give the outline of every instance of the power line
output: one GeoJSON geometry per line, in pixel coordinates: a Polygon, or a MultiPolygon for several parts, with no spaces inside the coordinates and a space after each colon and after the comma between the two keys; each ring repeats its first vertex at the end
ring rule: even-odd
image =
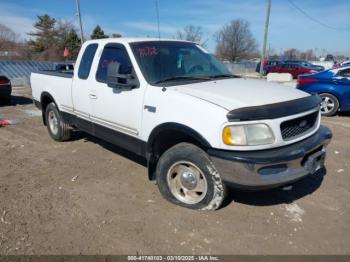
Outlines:
{"type": "Polygon", "coordinates": [[[308,18],[314,22],[318,24],[333,30],[346,30],[349,28],[337,28],[324,23],[323,22],[318,20],[319,19],[314,18],[299,7],[293,2],[291,0],[287,0],[292,6],[308,18]]]}

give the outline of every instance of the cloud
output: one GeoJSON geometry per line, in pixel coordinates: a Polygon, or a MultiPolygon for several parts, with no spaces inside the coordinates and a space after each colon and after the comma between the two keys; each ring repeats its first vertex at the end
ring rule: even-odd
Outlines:
{"type": "Polygon", "coordinates": [[[24,9],[23,7],[16,5],[10,4],[0,3],[0,23],[10,28],[11,29],[23,39],[28,38],[28,37],[27,33],[33,31],[34,29],[33,25],[35,21],[27,15],[24,15],[25,12],[29,13],[34,12],[38,12],[38,10],[30,9],[24,9]]]}
{"type": "Polygon", "coordinates": [[[10,28],[11,29],[23,39],[28,38],[28,37],[27,33],[31,32],[34,30],[33,26],[34,20],[33,20],[29,18],[22,17],[15,15],[11,14],[7,15],[0,13],[0,23],[10,28]]]}

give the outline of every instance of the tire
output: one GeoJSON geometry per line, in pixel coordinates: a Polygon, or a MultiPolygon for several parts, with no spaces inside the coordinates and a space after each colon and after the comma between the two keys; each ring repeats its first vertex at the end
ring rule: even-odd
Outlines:
{"type": "Polygon", "coordinates": [[[11,95],[8,95],[10,96],[0,97],[0,104],[5,105],[10,105],[11,103],[11,95]]]}
{"type": "Polygon", "coordinates": [[[12,101],[11,96],[10,94],[9,97],[8,95],[5,99],[5,104],[10,105],[11,105],[11,99],[12,101]]]}
{"type": "Polygon", "coordinates": [[[189,143],[180,143],[172,147],[162,154],[157,164],[156,173],[156,179],[159,190],[164,198],[170,202],[180,206],[192,209],[215,210],[221,206],[225,196],[225,188],[220,175],[206,153],[198,147],[189,143]]]}
{"type": "Polygon", "coordinates": [[[71,136],[71,128],[68,124],[64,122],[55,104],[51,103],[46,107],[45,111],[45,115],[46,125],[49,133],[52,139],[53,139],[60,142],[69,140],[71,136]]]}
{"type": "Polygon", "coordinates": [[[328,93],[321,93],[320,96],[322,100],[321,107],[321,114],[324,116],[334,116],[337,112],[339,108],[339,102],[337,98],[333,95],[328,93]]]}

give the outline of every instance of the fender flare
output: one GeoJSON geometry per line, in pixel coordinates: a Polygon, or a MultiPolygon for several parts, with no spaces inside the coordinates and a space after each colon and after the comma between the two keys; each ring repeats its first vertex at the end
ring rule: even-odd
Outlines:
{"type": "Polygon", "coordinates": [[[155,141],[158,135],[162,132],[166,131],[170,131],[179,132],[185,134],[195,140],[202,146],[206,148],[210,148],[211,146],[209,142],[200,134],[195,130],[192,128],[185,125],[173,122],[168,122],[159,125],[154,128],[149,136],[148,140],[147,141],[146,152],[148,153],[152,153],[152,148],[155,141]]]}
{"type": "Polygon", "coordinates": [[[151,133],[147,141],[146,148],[146,155],[148,170],[148,174],[149,180],[155,180],[155,171],[158,160],[153,151],[153,147],[158,135],[165,131],[173,131],[178,133],[182,133],[189,137],[195,141],[203,148],[211,148],[210,143],[200,134],[192,128],[182,124],[172,122],[168,122],[159,125],[154,128],[151,133]]]}
{"type": "Polygon", "coordinates": [[[43,93],[42,91],[40,98],[40,102],[42,103],[44,97],[49,97],[50,99],[51,100],[57,105],[54,98],[53,97],[49,92],[45,91],[43,93]]]}

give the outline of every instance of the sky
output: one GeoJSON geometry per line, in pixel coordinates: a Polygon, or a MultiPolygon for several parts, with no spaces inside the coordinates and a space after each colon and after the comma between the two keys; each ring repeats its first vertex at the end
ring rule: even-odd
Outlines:
{"type": "MultiPolygon", "coordinates": [[[[272,0],[268,44],[277,54],[288,48],[297,48],[301,50],[313,49],[320,54],[324,52],[350,55],[350,0],[272,0]],[[314,19],[318,20],[320,23],[313,21],[294,7],[289,1],[291,1],[314,19]]],[[[215,33],[224,25],[234,19],[242,18],[250,22],[252,34],[257,39],[258,45],[262,46],[266,7],[266,0],[158,0],[161,38],[173,38],[178,30],[189,24],[202,27],[207,44],[207,48],[211,51],[215,51],[215,33]]],[[[125,36],[140,37],[147,36],[154,37],[158,36],[157,27],[157,20],[155,4],[156,0],[80,0],[83,25],[85,35],[90,35],[93,28],[98,24],[102,27],[106,34],[119,33],[125,36]]],[[[75,0],[0,0],[0,23],[10,27],[24,39],[29,38],[25,33],[33,31],[33,24],[36,20],[36,15],[48,14],[56,18],[69,21],[77,25],[76,6],[75,0]]]]}

